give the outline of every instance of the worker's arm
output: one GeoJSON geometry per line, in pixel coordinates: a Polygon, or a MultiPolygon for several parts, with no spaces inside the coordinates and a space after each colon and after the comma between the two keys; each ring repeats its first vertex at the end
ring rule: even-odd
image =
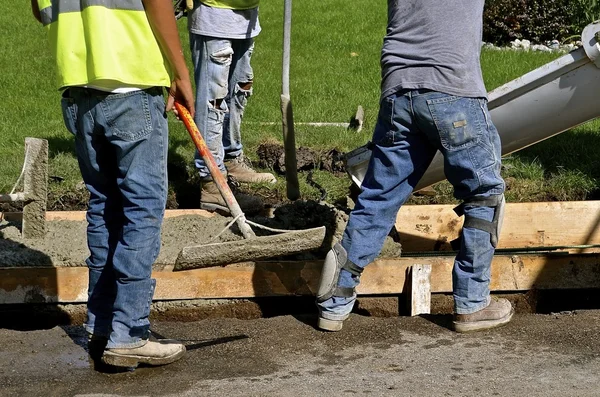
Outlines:
{"type": "Polygon", "coordinates": [[[171,66],[174,75],[174,79],[170,88],[168,97],[166,111],[173,109],[173,104],[175,100],[184,105],[194,116],[194,98],[188,70],[187,66],[185,62],[174,15],[173,2],[169,0],[143,0],[147,16],[154,33],[160,45],[163,52],[171,66]]]}
{"type": "Polygon", "coordinates": [[[41,17],[38,5],[37,0],[31,0],[31,6],[32,12],[37,21],[41,23],[41,17]]]}

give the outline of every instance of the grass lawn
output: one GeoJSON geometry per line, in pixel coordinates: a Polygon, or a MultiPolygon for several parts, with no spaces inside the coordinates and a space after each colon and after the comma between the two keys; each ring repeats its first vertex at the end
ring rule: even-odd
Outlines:
{"type": "MultiPolygon", "coordinates": [[[[303,0],[294,2],[290,88],[296,122],[347,122],[361,104],[365,110],[365,127],[361,133],[351,132],[339,127],[324,127],[296,126],[297,145],[324,151],[333,148],[346,152],[369,141],[377,114],[380,76],[379,57],[386,18],[386,3],[382,1],[356,4],[340,1],[303,0]]],[[[0,111],[0,192],[6,193],[11,189],[22,167],[24,138],[30,136],[48,139],[50,146],[50,175],[58,177],[51,180],[52,205],[59,209],[58,199],[67,193],[75,191],[80,177],[73,151],[72,139],[64,127],[60,110],[60,95],[56,88],[55,66],[47,45],[46,31],[32,18],[27,2],[12,2],[0,0],[5,6],[0,18],[0,39],[3,55],[0,59],[0,82],[4,88],[0,111]]],[[[505,161],[504,175],[509,183],[508,201],[579,200],[593,198],[600,185],[600,168],[596,166],[598,156],[593,152],[600,124],[591,122],[513,155],[505,161]]],[[[255,73],[254,95],[249,101],[243,124],[243,134],[246,154],[256,161],[256,149],[261,142],[281,140],[279,96],[281,88],[282,2],[264,1],[261,5],[261,23],[263,30],[257,39],[253,62],[255,73]]],[[[486,86],[490,90],[556,58],[556,54],[485,50],[481,56],[486,86]]],[[[194,184],[186,183],[188,176],[194,174],[192,162],[193,146],[182,124],[170,116],[171,138],[170,153],[170,178],[175,189],[198,189],[194,184]]],[[[328,172],[316,171],[313,179],[328,190],[328,202],[343,198],[347,193],[349,178],[332,178],[328,172]]],[[[282,176],[276,185],[255,187],[260,194],[285,196],[285,182],[282,176]]],[[[435,186],[439,194],[427,202],[447,202],[452,200],[449,184],[443,182],[435,186]]],[[[319,191],[307,184],[303,173],[300,177],[303,198],[319,198],[319,191]]],[[[185,51],[188,47],[185,19],[178,22],[185,51]]]]}

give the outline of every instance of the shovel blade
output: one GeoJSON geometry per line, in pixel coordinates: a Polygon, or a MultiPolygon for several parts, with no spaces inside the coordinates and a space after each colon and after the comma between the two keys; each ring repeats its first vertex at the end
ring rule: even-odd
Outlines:
{"type": "Polygon", "coordinates": [[[196,269],[264,259],[308,251],[319,248],[324,241],[326,229],[323,225],[322,227],[302,230],[294,230],[279,234],[219,243],[213,243],[194,246],[184,247],[179,254],[173,270],[178,271],[196,269]]]}

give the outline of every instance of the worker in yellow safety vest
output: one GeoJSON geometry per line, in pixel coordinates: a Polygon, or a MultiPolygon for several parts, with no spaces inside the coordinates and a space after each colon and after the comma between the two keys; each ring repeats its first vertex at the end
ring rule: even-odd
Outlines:
{"type": "MultiPolygon", "coordinates": [[[[256,172],[251,166],[244,155],[241,137],[241,123],[248,99],[252,94],[254,74],[250,62],[254,47],[254,39],[261,31],[258,15],[259,0],[187,0],[190,41],[196,87],[196,110],[195,121],[201,132],[222,173],[239,182],[248,183],[264,182],[273,183],[277,181],[272,173],[256,172]]],[[[196,153],[195,163],[200,177],[200,208],[212,211],[228,212],[228,207],[221,196],[203,159],[196,153]]],[[[263,202],[257,197],[233,191],[240,206],[245,213],[255,212],[263,208],[263,202]]]]}
{"type": "Polygon", "coordinates": [[[56,59],[64,120],[67,128],[75,136],[75,149],[83,179],[90,193],[88,215],[87,239],[90,255],[86,262],[89,269],[88,307],[85,328],[89,335],[90,355],[106,364],[122,367],[135,367],[140,363],[155,365],[169,364],[185,354],[185,345],[174,341],[150,341],[149,314],[156,282],[151,277],[152,265],[157,257],[161,244],[161,229],[167,194],[167,168],[168,129],[166,112],[173,108],[174,101],[178,101],[194,113],[193,93],[177,30],[172,2],[163,0],[31,0],[33,15],[47,28],[51,49],[56,59]],[[170,87],[166,105],[163,96],[164,87],[170,87]]]}

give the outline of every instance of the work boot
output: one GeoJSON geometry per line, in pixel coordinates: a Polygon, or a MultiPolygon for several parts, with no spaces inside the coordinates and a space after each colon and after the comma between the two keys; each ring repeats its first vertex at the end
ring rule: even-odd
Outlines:
{"type": "MultiPolygon", "coordinates": [[[[200,204],[200,208],[210,211],[220,211],[230,215],[230,211],[217,186],[213,180],[201,181],[200,204]]],[[[245,214],[252,213],[257,213],[263,209],[264,205],[260,198],[250,195],[237,192],[235,186],[229,185],[237,202],[241,209],[245,214]]]]}
{"type": "Polygon", "coordinates": [[[455,332],[463,333],[484,330],[498,327],[507,323],[510,321],[514,313],[511,303],[506,299],[502,298],[500,299],[492,299],[487,307],[471,314],[455,314],[455,318],[453,322],[455,332]]]}
{"type": "Polygon", "coordinates": [[[242,155],[238,156],[238,157],[228,160],[224,163],[228,173],[231,176],[237,181],[245,183],[258,183],[263,182],[272,183],[276,183],[277,180],[273,174],[265,172],[261,173],[254,170],[247,162],[246,158],[242,155]]]}
{"type": "Polygon", "coordinates": [[[185,346],[180,342],[173,340],[166,340],[152,341],[148,340],[143,346],[132,348],[116,348],[106,349],[102,357],[102,362],[109,365],[119,367],[136,367],[140,364],[144,364],[156,366],[169,364],[179,359],[185,354],[186,350],[185,346]]]}

